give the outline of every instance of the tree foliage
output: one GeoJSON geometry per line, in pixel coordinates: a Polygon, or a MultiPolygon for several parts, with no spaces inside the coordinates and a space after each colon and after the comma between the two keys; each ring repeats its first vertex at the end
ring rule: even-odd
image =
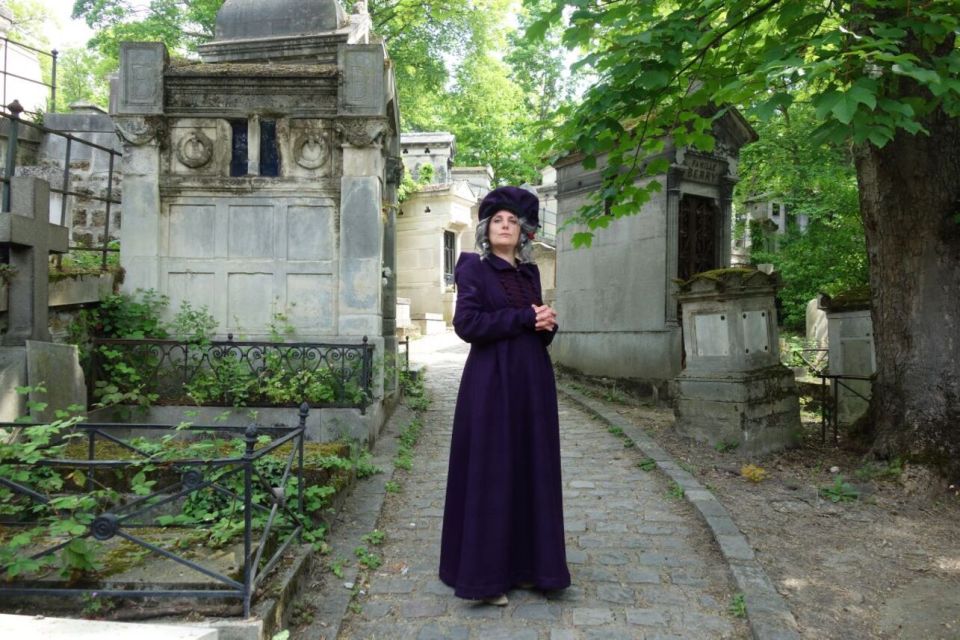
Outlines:
{"type": "Polygon", "coordinates": [[[846,290],[866,287],[868,280],[867,259],[863,226],[860,217],[856,172],[849,148],[844,145],[815,141],[812,135],[818,124],[813,108],[797,104],[788,115],[779,112],[768,121],[756,124],[759,140],[741,150],[739,169],[741,178],[735,198],[735,209],[745,211],[747,201],[754,199],[772,199],[785,204],[790,219],[805,215],[809,221],[806,231],[801,233],[794,223],[789,224],[785,235],[778,237],[776,251],[765,250],[761,243],[753,242],[750,255],[756,263],[772,263],[784,280],[779,296],[783,303],[783,321],[789,328],[804,329],[806,303],[822,291],[833,295],[846,290]]]}
{"type": "MultiPolygon", "coordinates": [[[[509,37],[504,18],[515,8],[515,0],[371,0],[368,5],[374,33],[383,38],[393,64],[399,98],[402,131],[449,131],[457,135],[458,164],[491,164],[499,182],[533,181],[541,161],[532,146],[546,128],[540,122],[571,94],[562,72],[562,56],[556,55],[560,35],[556,30],[547,46],[509,37]]],[[[216,13],[224,0],[151,0],[148,4],[132,0],[76,0],[73,13],[97,31],[90,45],[103,59],[95,64],[101,86],[107,73],[115,69],[121,40],[163,41],[174,54],[192,55],[199,44],[213,37],[216,13]]],[[[68,81],[76,89],[87,79],[79,66],[68,81]]],[[[352,12],[354,2],[347,1],[344,9],[352,12]]],[[[538,11],[520,19],[529,22],[538,11]]]]}
{"type": "Polygon", "coordinates": [[[557,154],[574,149],[586,154],[588,165],[600,154],[609,154],[604,173],[605,188],[579,218],[590,229],[575,236],[576,244],[588,244],[594,230],[608,224],[612,218],[636,213],[660,185],[635,186],[634,179],[645,171],[653,176],[665,170],[662,162],[644,162],[647,157],[663,149],[664,137],[670,135],[678,145],[711,152],[715,144],[710,125],[717,112],[709,107],[735,105],[754,118],[767,119],[799,100],[812,106],[819,121],[815,139],[883,146],[900,130],[912,134],[925,133],[924,119],[939,109],[954,116],[960,111],[960,57],[953,41],[958,25],[956,0],[933,0],[921,3],[898,0],[867,0],[860,2],[810,2],[806,0],[677,0],[670,2],[646,2],[639,0],[556,0],[550,10],[528,30],[528,37],[539,40],[570,6],[571,11],[563,42],[589,52],[578,64],[596,74],[598,79],[558,132],[557,154]],[[602,201],[614,197],[614,207],[605,212],[602,201]],[[919,47],[907,48],[905,42],[917,41],[919,47]]]}
{"type": "Polygon", "coordinates": [[[960,358],[955,340],[944,342],[940,336],[957,332],[960,303],[954,292],[960,287],[960,71],[960,14],[956,0],[857,0],[822,2],[803,0],[556,0],[549,13],[527,31],[535,39],[570,10],[563,42],[589,51],[580,64],[599,78],[558,132],[556,153],[583,152],[588,168],[605,155],[601,189],[577,217],[587,230],[573,236],[573,244],[589,244],[594,231],[618,217],[637,213],[660,183],[636,178],[664,173],[670,160],[660,153],[669,137],[678,147],[714,151],[713,120],[734,105],[749,117],[762,121],[800,106],[811,109],[817,124],[810,140],[849,146],[856,168],[859,204],[868,253],[876,370],[869,412],[859,431],[877,456],[901,456],[933,464],[949,474],[960,474],[960,358]]]}
{"type": "Polygon", "coordinates": [[[72,16],[76,19],[82,19],[96,32],[89,45],[109,58],[116,59],[119,54],[119,44],[124,41],[162,41],[175,53],[186,54],[195,50],[197,45],[212,38],[216,15],[224,0],[151,0],[147,3],[131,0],[75,0],[72,16]]]}

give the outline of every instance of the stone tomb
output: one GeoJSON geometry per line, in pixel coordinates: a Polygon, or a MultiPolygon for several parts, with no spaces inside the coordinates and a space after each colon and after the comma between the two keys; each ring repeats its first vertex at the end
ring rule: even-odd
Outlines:
{"type": "MultiPolygon", "coordinates": [[[[662,154],[670,163],[670,170],[657,178],[665,188],[654,194],[639,214],[614,221],[609,228],[599,230],[589,250],[573,249],[570,236],[582,229],[569,226],[558,233],[556,244],[556,302],[560,331],[550,348],[556,362],[586,374],[621,379],[658,398],[671,394],[671,382],[682,368],[682,336],[676,296],[676,280],[688,280],[693,274],[730,265],[732,190],[738,179],[737,167],[739,148],[756,139],[756,133],[733,108],[713,123],[718,146],[712,155],[697,153],[668,141],[662,154]]],[[[575,154],[557,161],[556,201],[558,226],[563,226],[600,188],[600,177],[607,158],[599,157],[595,169],[584,169],[581,155],[575,154]]],[[[643,177],[638,184],[651,180],[643,177]]]]}
{"type": "MultiPolygon", "coordinates": [[[[121,262],[126,271],[124,290],[153,289],[170,297],[172,312],[184,302],[207,306],[219,323],[219,335],[249,340],[269,339],[276,314],[284,314],[297,340],[359,344],[367,335],[380,363],[395,355],[395,202],[400,175],[398,115],[392,74],[383,44],[370,39],[367,13],[346,16],[335,0],[279,0],[268,3],[245,0],[227,0],[218,13],[215,40],[199,48],[203,62],[183,61],[171,65],[162,43],[122,43],[119,79],[114,89],[111,114],[123,140],[124,210],[121,262]]],[[[372,437],[382,421],[379,398],[395,384],[379,373],[374,383],[377,402],[351,435],[372,437]]]]}
{"type": "Polygon", "coordinates": [[[777,285],[776,277],[748,269],[727,269],[700,274],[684,284],[678,297],[682,305],[686,367],[677,378],[677,394],[675,410],[678,431],[710,445],[720,444],[735,445],[746,454],[761,454],[793,445],[800,434],[799,403],[793,372],[779,362],[779,343],[774,299],[777,285]]]}
{"type": "MultiPolygon", "coordinates": [[[[869,290],[864,289],[842,293],[832,297],[822,293],[818,298],[819,308],[826,313],[829,374],[836,375],[871,377],[876,371],[876,361],[869,290]]],[[[869,380],[843,380],[836,391],[837,397],[837,425],[849,425],[866,412],[873,385],[869,380]]]]}

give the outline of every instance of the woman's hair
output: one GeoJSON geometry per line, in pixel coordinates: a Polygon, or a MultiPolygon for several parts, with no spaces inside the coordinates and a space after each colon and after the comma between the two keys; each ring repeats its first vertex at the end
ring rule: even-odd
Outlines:
{"type": "MultiPolygon", "coordinates": [[[[532,254],[533,246],[532,241],[530,236],[537,231],[537,226],[530,224],[524,217],[518,217],[520,228],[520,235],[519,244],[516,250],[517,258],[520,263],[534,263],[532,254]]],[[[476,247],[481,256],[481,260],[485,259],[491,255],[491,250],[488,237],[489,225],[492,216],[479,221],[476,230],[476,247]]]]}

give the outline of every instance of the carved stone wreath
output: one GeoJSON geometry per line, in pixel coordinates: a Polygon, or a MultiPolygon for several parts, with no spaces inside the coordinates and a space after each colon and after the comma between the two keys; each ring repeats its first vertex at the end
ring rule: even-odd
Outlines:
{"type": "Polygon", "coordinates": [[[329,153],[329,147],[322,132],[318,131],[308,131],[299,135],[294,144],[294,156],[297,163],[302,167],[309,169],[317,169],[324,165],[327,161],[329,153]]]}
{"type": "Polygon", "coordinates": [[[186,166],[192,168],[198,168],[204,166],[210,161],[213,151],[213,144],[210,138],[201,131],[195,130],[182,138],[177,146],[177,157],[180,162],[186,166]]]}

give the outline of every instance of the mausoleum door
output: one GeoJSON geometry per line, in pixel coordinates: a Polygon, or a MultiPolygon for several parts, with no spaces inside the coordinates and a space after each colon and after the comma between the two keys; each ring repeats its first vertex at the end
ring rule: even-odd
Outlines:
{"type": "Polygon", "coordinates": [[[686,280],[698,273],[718,268],[722,265],[719,248],[720,226],[722,217],[720,209],[714,200],[700,196],[685,194],[680,199],[678,226],[678,261],[677,278],[686,280]]]}
{"type": "MultiPolygon", "coordinates": [[[[713,199],[684,193],[680,199],[678,221],[678,248],[677,279],[687,280],[698,273],[721,267],[721,255],[719,244],[722,215],[719,207],[713,199]]],[[[685,342],[681,339],[681,369],[686,367],[685,342]]],[[[677,301],[677,319],[682,328],[681,304],[677,301]]]]}

